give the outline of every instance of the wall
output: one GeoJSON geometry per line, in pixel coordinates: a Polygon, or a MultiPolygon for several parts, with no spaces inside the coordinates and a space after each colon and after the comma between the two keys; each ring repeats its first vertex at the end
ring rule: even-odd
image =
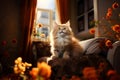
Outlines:
{"type": "Polygon", "coordinates": [[[1,0],[0,3],[0,57],[1,55],[0,59],[0,63],[3,63],[1,64],[5,66],[2,67],[6,68],[6,69],[7,72],[9,72],[9,70],[7,70],[8,69],[12,66],[13,66],[14,62],[14,58],[15,60],[19,55],[17,54],[19,54],[21,50],[20,45],[22,35],[21,34],[20,16],[20,7],[21,3],[20,1],[22,0],[1,0]]]}

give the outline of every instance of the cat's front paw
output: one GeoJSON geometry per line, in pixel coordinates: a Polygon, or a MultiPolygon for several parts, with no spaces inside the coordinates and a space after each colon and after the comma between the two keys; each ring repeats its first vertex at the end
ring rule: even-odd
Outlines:
{"type": "Polygon", "coordinates": [[[67,59],[70,58],[69,54],[66,50],[63,55],[63,58],[67,59]]]}
{"type": "Polygon", "coordinates": [[[54,50],[54,55],[55,57],[59,57],[59,51],[58,50],[54,50]]]}
{"type": "Polygon", "coordinates": [[[52,60],[55,59],[59,58],[56,56],[52,56],[52,60]]]}

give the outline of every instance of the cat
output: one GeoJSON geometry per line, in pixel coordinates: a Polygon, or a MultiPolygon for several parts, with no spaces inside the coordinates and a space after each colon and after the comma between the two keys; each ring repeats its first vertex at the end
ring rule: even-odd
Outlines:
{"type": "Polygon", "coordinates": [[[74,36],[72,29],[71,29],[69,21],[67,23],[63,24],[57,24],[55,21],[54,24],[52,31],[51,29],[50,38],[50,42],[51,48],[52,58],[68,58],[75,57],[79,57],[83,55],[83,50],[80,44],[79,45],[79,40],[76,38],[74,36]]]}

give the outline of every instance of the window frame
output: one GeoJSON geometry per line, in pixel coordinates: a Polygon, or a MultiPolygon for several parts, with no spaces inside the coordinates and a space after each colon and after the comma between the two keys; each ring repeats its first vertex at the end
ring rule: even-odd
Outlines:
{"type": "MultiPolygon", "coordinates": [[[[49,9],[37,8],[36,11],[34,25],[35,33],[38,34],[39,34],[38,29],[37,29],[39,26],[39,24],[42,24],[42,29],[44,26],[44,31],[46,27],[47,30],[48,28],[48,36],[46,37],[49,37],[49,34],[52,27],[52,23],[53,19],[52,20],[53,12],[53,11],[49,9]],[[48,18],[48,22],[46,23],[38,22],[39,18],[37,18],[39,13],[37,12],[46,13],[47,13],[47,16],[45,16],[45,13],[42,17],[44,16],[44,18],[48,18]]],[[[48,41],[48,38],[44,39],[44,40],[40,38],[40,35],[34,36],[34,30],[32,34],[33,36],[32,37],[32,41],[48,41]]],[[[40,16],[39,15],[39,17],[40,17],[40,16]]]]}

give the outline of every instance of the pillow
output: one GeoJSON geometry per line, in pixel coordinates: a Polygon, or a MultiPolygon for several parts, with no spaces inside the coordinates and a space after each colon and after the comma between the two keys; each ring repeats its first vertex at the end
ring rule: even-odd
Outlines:
{"type": "Polygon", "coordinates": [[[107,60],[108,58],[108,60],[116,71],[120,74],[120,41],[115,41],[117,42],[113,43],[113,48],[108,50],[107,60]]]}
{"type": "Polygon", "coordinates": [[[100,37],[96,37],[98,38],[94,38],[80,43],[84,50],[84,54],[91,54],[96,53],[94,54],[99,54],[106,57],[108,49],[104,44],[103,45],[101,48],[100,43],[103,42],[104,42],[105,38],[106,39],[108,38],[100,37]]]}

